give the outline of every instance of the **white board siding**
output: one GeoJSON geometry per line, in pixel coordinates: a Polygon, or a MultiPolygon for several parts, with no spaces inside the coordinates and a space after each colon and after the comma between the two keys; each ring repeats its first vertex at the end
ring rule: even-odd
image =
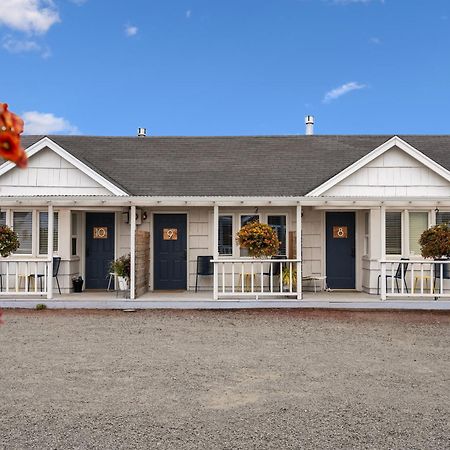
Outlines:
{"type": "Polygon", "coordinates": [[[433,197],[450,195],[450,183],[439,175],[397,147],[394,147],[342,181],[323,194],[327,196],[374,196],[397,197],[426,196],[433,197]]]}
{"type": "MultiPolygon", "coordinates": [[[[310,207],[304,207],[303,210],[302,225],[303,243],[302,252],[302,260],[303,276],[312,276],[310,275],[321,276],[324,274],[324,252],[325,248],[324,231],[324,212],[319,210],[315,210],[310,207]]],[[[304,290],[308,290],[311,286],[307,283],[304,287],[304,290]]]]}
{"type": "MultiPolygon", "coordinates": [[[[212,231],[212,208],[204,207],[206,208],[199,207],[189,209],[188,232],[188,251],[189,263],[188,286],[189,290],[195,289],[196,272],[197,256],[203,256],[212,255],[213,238],[212,231]]],[[[199,280],[199,284],[202,289],[212,289],[212,276],[202,276],[199,280]]]]}
{"type": "Polygon", "coordinates": [[[0,177],[0,196],[53,195],[111,195],[111,192],[99,184],[87,175],[58,155],[50,149],[43,149],[35,155],[30,158],[28,168],[25,170],[14,168],[0,177]]]}

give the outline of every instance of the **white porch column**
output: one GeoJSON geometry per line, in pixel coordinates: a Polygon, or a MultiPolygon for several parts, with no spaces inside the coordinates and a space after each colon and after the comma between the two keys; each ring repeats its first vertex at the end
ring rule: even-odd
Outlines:
{"type": "MultiPolygon", "coordinates": [[[[219,207],[216,205],[214,205],[213,224],[213,259],[218,261],[219,255],[218,249],[219,231],[219,207]]],[[[215,263],[213,269],[214,270],[213,275],[213,299],[218,301],[218,275],[217,271],[219,266],[215,263]]]]}
{"type": "MultiPolygon", "coordinates": [[[[53,247],[54,225],[54,216],[53,205],[49,203],[48,208],[48,252],[47,257],[48,261],[47,288],[47,299],[52,299],[53,295],[53,247]]],[[[37,283],[37,280],[34,281],[37,283]]]]}
{"type": "MultiPolygon", "coordinates": [[[[386,257],[386,208],[384,205],[380,207],[380,240],[381,248],[380,261],[384,261],[386,257]]],[[[381,300],[386,300],[386,265],[380,262],[381,271],[380,272],[381,276],[380,283],[381,296],[381,300]]]]}
{"type": "Polygon", "coordinates": [[[136,268],[136,245],[135,247],[136,241],[136,206],[132,205],[130,209],[130,257],[131,261],[130,266],[130,300],[135,300],[136,268]]]}
{"type": "Polygon", "coordinates": [[[302,206],[297,204],[296,211],[296,258],[299,262],[296,263],[297,279],[297,299],[300,300],[302,299],[302,261],[301,263],[302,257],[302,206]]]}

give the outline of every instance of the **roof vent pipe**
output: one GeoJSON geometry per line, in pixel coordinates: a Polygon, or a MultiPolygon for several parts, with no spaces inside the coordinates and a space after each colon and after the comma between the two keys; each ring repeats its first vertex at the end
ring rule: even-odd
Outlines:
{"type": "Polygon", "coordinates": [[[305,117],[305,121],[306,127],[305,134],[308,135],[313,135],[314,133],[314,116],[308,115],[306,116],[305,117]]]}
{"type": "Polygon", "coordinates": [[[140,128],[142,127],[138,128],[137,135],[139,137],[146,137],[146,128],[140,128]]]}

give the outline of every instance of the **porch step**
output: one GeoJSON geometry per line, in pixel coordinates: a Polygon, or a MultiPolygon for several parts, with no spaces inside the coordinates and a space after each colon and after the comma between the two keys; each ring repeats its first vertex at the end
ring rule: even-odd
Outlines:
{"type": "Polygon", "coordinates": [[[114,309],[119,310],[142,309],[217,309],[221,310],[232,309],[300,309],[304,308],[327,309],[368,310],[429,310],[450,311],[450,301],[416,300],[400,300],[390,301],[370,300],[366,301],[316,300],[285,300],[281,301],[265,300],[221,300],[217,301],[209,300],[128,300],[91,300],[87,299],[70,301],[71,300],[28,300],[16,299],[18,300],[0,300],[0,308],[35,309],[37,304],[44,304],[50,309],[103,309],[107,310],[114,309]]]}

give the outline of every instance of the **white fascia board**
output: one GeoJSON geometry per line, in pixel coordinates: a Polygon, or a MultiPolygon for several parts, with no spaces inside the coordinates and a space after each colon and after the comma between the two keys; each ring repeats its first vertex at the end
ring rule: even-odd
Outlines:
{"type": "Polygon", "coordinates": [[[450,207],[450,197],[383,197],[294,197],[152,197],[130,196],[126,197],[102,196],[40,196],[4,197],[0,196],[2,206],[12,206],[23,207],[35,205],[46,205],[50,203],[56,206],[82,209],[86,207],[102,209],[110,207],[129,207],[133,205],[141,208],[176,207],[183,207],[187,208],[200,206],[241,207],[264,207],[295,206],[299,205],[316,207],[321,206],[331,208],[338,208],[377,207],[384,205],[388,206],[421,207],[433,208],[438,207],[450,207]]]}
{"type": "Polygon", "coordinates": [[[406,153],[445,179],[450,182],[450,172],[442,166],[424,154],[402,139],[397,136],[394,136],[384,143],[348,167],[313,190],[306,194],[307,197],[316,197],[322,195],[348,177],[357,171],[362,168],[381,155],[394,147],[398,147],[406,153]]]}
{"type": "MultiPolygon", "coordinates": [[[[130,195],[99,174],[94,170],[78,159],[49,138],[45,137],[30,146],[25,151],[28,158],[30,158],[45,148],[49,148],[68,162],[108,190],[113,194],[117,196],[128,196],[130,195]]],[[[8,172],[15,167],[16,167],[14,163],[8,161],[4,164],[0,166],[0,176],[8,172]]]]}

